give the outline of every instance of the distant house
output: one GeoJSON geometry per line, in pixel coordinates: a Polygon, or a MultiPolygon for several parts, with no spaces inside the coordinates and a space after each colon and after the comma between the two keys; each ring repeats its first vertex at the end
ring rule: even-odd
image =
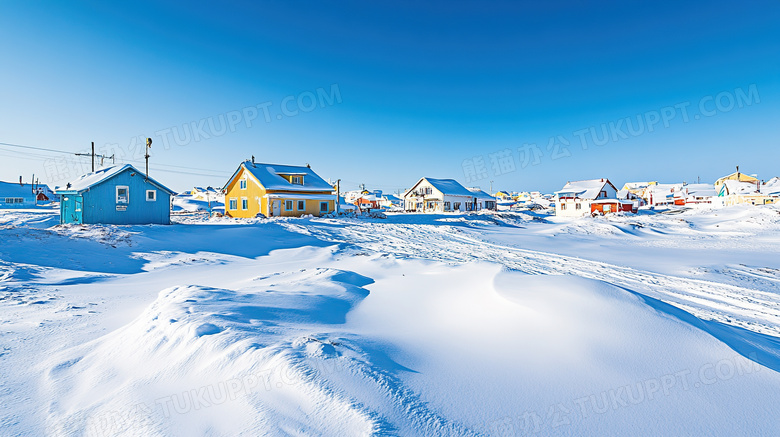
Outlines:
{"type": "Polygon", "coordinates": [[[231,217],[250,218],[262,214],[268,217],[313,215],[318,216],[334,212],[336,199],[334,187],[320,177],[308,166],[297,166],[257,163],[248,160],[241,163],[224,187],[226,214],[231,217]]]}
{"type": "Polygon", "coordinates": [[[691,205],[712,204],[716,195],[715,186],[708,184],[684,184],[681,188],[673,193],[674,205],[691,205]]]}
{"type": "Polygon", "coordinates": [[[644,199],[643,195],[644,195],[648,188],[653,186],[657,184],[657,181],[648,181],[646,182],[631,182],[625,183],[621,191],[625,190],[630,192],[644,199]]]}
{"type": "Polygon", "coordinates": [[[762,205],[780,203],[780,187],[777,183],[767,184],[761,184],[759,180],[746,182],[734,179],[725,180],[720,184],[717,196],[719,201],[725,206],[731,206],[741,204],[762,205]]]}
{"type": "Polygon", "coordinates": [[[497,210],[497,202],[496,198],[490,195],[482,190],[478,188],[468,188],[468,190],[472,192],[475,197],[476,210],[480,210],[484,209],[493,210],[497,210]]]}
{"type": "Polygon", "coordinates": [[[561,216],[578,217],[598,213],[607,213],[621,211],[633,211],[633,201],[617,199],[617,188],[607,179],[595,179],[567,183],[561,190],[555,192],[555,203],[556,215],[561,216]]]}
{"type": "Polygon", "coordinates": [[[0,208],[33,208],[37,206],[47,205],[59,198],[49,187],[45,185],[24,183],[20,182],[4,182],[0,181],[0,208]]]}
{"type": "Polygon", "coordinates": [[[377,190],[373,192],[364,191],[360,196],[355,199],[353,203],[361,210],[369,209],[378,209],[382,208],[383,199],[381,190],[377,190]]]}
{"type": "Polygon", "coordinates": [[[393,195],[383,194],[381,202],[381,206],[385,208],[403,208],[403,199],[393,195]]]}
{"type": "Polygon", "coordinates": [[[683,188],[684,184],[680,183],[676,184],[664,184],[656,183],[645,188],[642,196],[649,206],[654,206],[673,205],[675,202],[675,193],[680,192],[683,188]]]}
{"type": "Polygon", "coordinates": [[[106,224],[170,224],[171,197],[174,192],[153,179],[146,176],[131,165],[127,164],[108,167],[85,175],[63,187],[58,187],[55,192],[61,196],[60,209],[61,223],[106,224]]]}
{"type": "Polygon", "coordinates": [[[453,179],[438,179],[423,177],[404,194],[404,210],[412,212],[441,212],[474,211],[487,208],[486,204],[487,198],[493,199],[493,205],[495,205],[495,199],[483,192],[474,193],[453,179]]]}

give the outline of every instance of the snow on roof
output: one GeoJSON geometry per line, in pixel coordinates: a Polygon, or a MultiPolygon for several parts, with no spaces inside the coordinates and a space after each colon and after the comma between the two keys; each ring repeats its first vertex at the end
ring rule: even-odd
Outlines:
{"type": "Polygon", "coordinates": [[[444,194],[450,195],[471,196],[474,194],[454,179],[438,179],[425,177],[424,179],[435,188],[444,194]]]}
{"type": "Polygon", "coordinates": [[[639,199],[640,197],[636,194],[632,192],[627,189],[623,189],[617,192],[617,198],[620,199],[639,199]]]}
{"type": "Polygon", "coordinates": [[[735,180],[724,180],[723,185],[725,189],[725,194],[752,194],[757,192],[759,188],[756,183],[752,182],[746,182],[735,180]]]}
{"type": "Polygon", "coordinates": [[[697,197],[709,197],[716,196],[715,186],[711,184],[686,184],[683,188],[687,193],[689,195],[697,197]]]}
{"type": "Polygon", "coordinates": [[[296,166],[272,164],[260,163],[253,163],[248,160],[240,164],[255,177],[266,190],[301,191],[322,191],[333,192],[334,188],[307,166],[296,166]],[[303,184],[292,184],[279,175],[303,176],[303,184]]]}
{"type": "Polygon", "coordinates": [[[625,190],[640,189],[645,188],[651,185],[655,184],[655,182],[627,182],[629,183],[625,183],[623,189],[625,190]]]}
{"type": "Polygon", "coordinates": [[[605,186],[609,181],[606,179],[596,179],[592,180],[569,182],[560,190],[555,192],[555,194],[572,194],[583,199],[596,199],[605,186]]]}
{"type": "MultiPolygon", "coordinates": [[[[81,192],[99,184],[117,175],[126,170],[130,169],[142,175],[144,174],[129,164],[119,165],[111,166],[83,175],[74,181],[63,187],[59,186],[55,188],[55,191],[81,192]]],[[[165,190],[171,194],[175,193],[149,176],[149,181],[160,188],[165,190]]]]}
{"type": "Polygon", "coordinates": [[[27,197],[31,198],[35,196],[32,189],[37,188],[36,195],[39,190],[49,197],[53,197],[54,193],[49,187],[43,184],[33,185],[28,183],[20,184],[17,182],[6,182],[0,181],[0,197],[27,197]]]}
{"type": "Polygon", "coordinates": [[[476,198],[485,200],[496,201],[495,197],[492,196],[482,190],[478,188],[468,188],[468,189],[476,198]]]}
{"type": "Polygon", "coordinates": [[[400,201],[401,199],[396,196],[388,194],[386,194],[382,197],[386,200],[389,201],[400,201]]]}

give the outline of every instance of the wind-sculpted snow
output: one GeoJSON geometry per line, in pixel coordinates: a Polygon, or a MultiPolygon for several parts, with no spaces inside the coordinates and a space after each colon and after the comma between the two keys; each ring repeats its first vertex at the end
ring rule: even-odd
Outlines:
{"type": "Polygon", "coordinates": [[[537,212],[424,215],[390,214],[386,218],[214,219],[182,217],[172,226],[57,226],[50,213],[0,212],[0,404],[0,435],[185,435],[499,435],[773,435],[780,396],[779,288],[780,214],[773,208],[736,209],[661,213],[560,220],[537,212]]]}

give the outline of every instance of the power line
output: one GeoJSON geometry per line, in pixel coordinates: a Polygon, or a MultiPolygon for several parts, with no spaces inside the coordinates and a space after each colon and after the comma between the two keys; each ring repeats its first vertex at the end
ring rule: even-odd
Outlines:
{"type": "MultiPolygon", "coordinates": [[[[154,164],[152,168],[157,171],[171,173],[192,175],[210,177],[229,177],[228,173],[209,169],[175,165],[169,164],[154,164]],[[171,170],[166,169],[161,167],[167,167],[191,170],[198,170],[215,173],[217,174],[206,174],[194,172],[190,172],[171,170]]],[[[80,156],[78,153],[70,152],[59,150],[41,147],[8,143],[0,142],[0,146],[4,146],[43,151],[56,153],[60,153],[69,155],[80,156]]],[[[126,162],[141,163],[143,161],[129,159],[125,159],[126,162]]],[[[33,155],[36,156],[45,157],[42,155],[33,155]]],[[[8,151],[15,153],[21,153],[19,152],[8,151]]]]}

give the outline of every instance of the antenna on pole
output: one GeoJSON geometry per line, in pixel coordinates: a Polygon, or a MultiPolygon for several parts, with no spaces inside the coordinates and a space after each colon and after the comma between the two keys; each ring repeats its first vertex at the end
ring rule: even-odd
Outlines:
{"type": "Polygon", "coordinates": [[[152,139],[147,137],[146,142],[146,151],[145,155],[146,169],[146,180],[148,180],[149,166],[149,156],[150,158],[149,151],[150,147],[151,149],[152,139]]]}

